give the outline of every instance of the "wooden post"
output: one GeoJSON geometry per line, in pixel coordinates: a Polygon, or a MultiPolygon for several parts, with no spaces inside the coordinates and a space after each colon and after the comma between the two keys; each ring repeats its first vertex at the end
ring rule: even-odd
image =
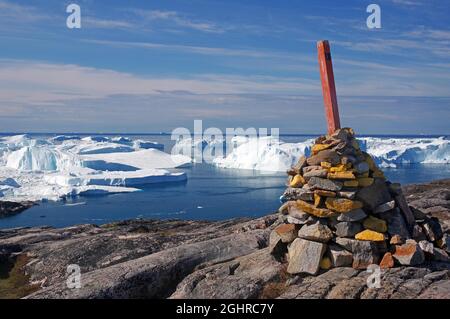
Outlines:
{"type": "Polygon", "coordinates": [[[336,91],[333,70],[330,48],[329,43],[326,39],[317,43],[319,63],[321,78],[326,118],[327,120],[328,134],[331,134],[335,131],[340,128],[340,122],[336,91]]]}

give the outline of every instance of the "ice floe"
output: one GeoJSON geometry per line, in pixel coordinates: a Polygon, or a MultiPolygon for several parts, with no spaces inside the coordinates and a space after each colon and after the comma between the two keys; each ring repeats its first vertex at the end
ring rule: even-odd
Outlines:
{"type": "Polygon", "coordinates": [[[191,158],[181,155],[172,155],[163,153],[164,145],[155,142],[142,140],[133,140],[127,137],[114,137],[90,136],[82,138],[75,136],[62,135],[46,139],[36,139],[27,135],[0,137],[0,196],[2,200],[21,201],[58,200],[65,197],[84,195],[99,195],[104,194],[141,191],[138,187],[148,184],[175,182],[186,180],[186,173],[176,169],[191,163],[191,158]]]}

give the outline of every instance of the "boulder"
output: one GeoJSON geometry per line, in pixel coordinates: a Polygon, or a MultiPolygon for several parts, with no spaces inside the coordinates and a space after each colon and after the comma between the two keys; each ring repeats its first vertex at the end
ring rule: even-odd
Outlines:
{"type": "Polygon", "coordinates": [[[302,175],[298,174],[294,176],[290,182],[289,186],[293,188],[299,188],[303,186],[306,182],[302,175]]]}
{"type": "Polygon", "coordinates": [[[356,269],[366,269],[368,265],[374,264],[378,264],[381,255],[385,253],[386,248],[384,243],[379,243],[368,241],[363,241],[338,237],[335,240],[336,244],[353,253],[353,260],[352,267],[356,269]]]}
{"type": "Polygon", "coordinates": [[[301,228],[298,232],[298,237],[309,240],[314,241],[326,243],[332,239],[333,235],[331,231],[326,225],[322,225],[321,223],[316,223],[312,225],[306,225],[301,228]]]}
{"type": "Polygon", "coordinates": [[[317,155],[313,155],[306,160],[308,165],[312,166],[313,165],[320,165],[322,161],[323,162],[328,162],[332,164],[332,165],[336,165],[340,163],[340,158],[338,154],[333,150],[331,150],[327,149],[327,150],[320,151],[317,155]]]}
{"type": "Polygon", "coordinates": [[[392,200],[392,198],[385,183],[383,179],[376,178],[372,185],[363,188],[358,191],[355,198],[364,203],[364,206],[370,210],[373,211],[379,206],[383,204],[392,200]]]}
{"type": "Polygon", "coordinates": [[[433,217],[427,220],[422,226],[423,229],[425,234],[429,240],[433,242],[439,240],[443,237],[443,232],[440,224],[437,218],[433,217]]]}
{"type": "Polygon", "coordinates": [[[288,187],[290,188],[287,188],[282,196],[285,200],[289,201],[302,200],[308,201],[312,201],[314,193],[312,191],[302,188],[294,188],[288,187]]]}
{"type": "Polygon", "coordinates": [[[332,198],[330,197],[326,199],[325,204],[328,209],[341,213],[346,213],[356,209],[362,208],[363,204],[359,201],[355,201],[343,198],[332,198]]]}
{"type": "Polygon", "coordinates": [[[305,156],[301,156],[299,160],[296,164],[292,169],[294,170],[296,174],[300,174],[305,166],[307,165],[307,161],[305,156]]]}
{"type": "Polygon", "coordinates": [[[284,243],[291,243],[296,237],[297,239],[297,229],[296,225],[292,224],[281,224],[275,228],[275,232],[281,237],[281,241],[284,243]]]}
{"type": "Polygon", "coordinates": [[[311,170],[307,172],[303,175],[306,180],[308,180],[313,177],[326,178],[328,173],[329,172],[325,169],[320,168],[320,169],[311,170]]]}
{"type": "Polygon", "coordinates": [[[375,231],[381,233],[386,233],[388,228],[386,222],[383,220],[372,216],[368,216],[363,222],[363,224],[364,228],[375,231]]]}
{"type": "Polygon", "coordinates": [[[393,200],[388,202],[387,202],[376,207],[374,211],[375,214],[378,214],[387,212],[393,210],[395,207],[395,201],[393,200]]]}
{"type": "Polygon", "coordinates": [[[414,266],[422,264],[426,260],[423,252],[419,245],[413,240],[408,240],[406,244],[398,246],[395,246],[395,250],[393,255],[394,259],[402,265],[410,266],[414,266]]]}
{"type": "Polygon", "coordinates": [[[335,226],[336,230],[336,235],[339,237],[349,237],[353,238],[356,234],[362,231],[363,229],[360,223],[352,222],[340,222],[335,226]]]}
{"type": "Polygon", "coordinates": [[[353,261],[353,254],[348,251],[338,246],[338,245],[333,244],[329,246],[330,259],[333,266],[334,267],[347,267],[352,265],[353,261]]]}
{"type": "Polygon", "coordinates": [[[307,240],[299,238],[296,238],[289,248],[289,263],[286,271],[290,274],[297,274],[304,273],[313,275],[317,274],[320,268],[320,263],[322,259],[324,253],[326,249],[326,245],[322,243],[307,240]]]}
{"type": "Polygon", "coordinates": [[[357,209],[353,210],[343,214],[340,214],[337,219],[338,221],[347,222],[354,222],[359,221],[367,217],[367,214],[361,209],[357,209]]]}
{"type": "Polygon", "coordinates": [[[334,181],[317,177],[313,177],[309,179],[308,184],[311,188],[312,189],[320,189],[329,191],[333,191],[333,192],[341,190],[343,186],[342,182],[338,181],[334,181]]]}
{"type": "Polygon", "coordinates": [[[271,232],[269,239],[269,251],[270,253],[278,258],[280,258],[285,254],[287,250],[287,246],[283,243],[280,235],[275,231],[275,230],[271,232]]]}

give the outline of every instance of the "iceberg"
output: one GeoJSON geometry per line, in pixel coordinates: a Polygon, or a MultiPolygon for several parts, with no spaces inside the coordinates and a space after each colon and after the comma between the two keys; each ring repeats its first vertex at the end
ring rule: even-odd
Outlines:
{"type": "Polygon", "coordinates": [[[181,155],[171,155],[159,150],[165,148],[162,144],[150,141],[139,140],[134,141],[126,137],[109,138],[98,136],[81,138],[77,136],[62,135],[46,139],[35,139],[27,135],[18,135],[0,138],[0,196],[2,200],[17,201],[39,201],[48,200],[55,201],[68,197],[83,195],[101,195],[105,194],[141,191],[136,187],[148,184],[185,181],[187,177],[185,172],[172,170],[191,163],[191,158],[181,155]]]}
{"type": "Polygon", "coordinates": [[[376,138],[368,137],[366,138],[360,138],[367,152],[373,156],[377,164],[386,167],[394,167],[399,164],[412,164],[416,163],[429,164],[450,164],[450,141],[443,137],[437,138],[376,138]]]}
{"type": "Polygon", "coordinates": [[[228,155],[222,158],[219,157],[214,159],[214,164],[222,168],[246,169],[273,172],[285,171],[295,164],[302,155],[309,154],[312,143],[311,139],[302,143],[285,143],[269,136],[270,137],[250,138],[245,141],[241,139],[236,143],[237,147],[233,148],[232,152],[228,155]]]}

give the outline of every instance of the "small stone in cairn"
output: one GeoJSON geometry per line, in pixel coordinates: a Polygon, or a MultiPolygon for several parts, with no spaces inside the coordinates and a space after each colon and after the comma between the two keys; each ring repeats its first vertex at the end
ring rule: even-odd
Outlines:
{"type": "Polygon", "coordinates": [[[361,150],[352,129],[343,127],[332,134],[317,138],[312,148],[311,156],[303,156],[294,167],[288,170],[289,180],[288,187],[280,199],[284,203],[279,210],[282,223],[272,232],[269,242],[270,251],[281,261],[287,250],[288,274],[316,274],[334,267],[344,267],[351,266],[356,269],[364,269],[373,264],[378,264],[383,268],[391,268],[397,265],[420,265],[426,260],[447,261],[450,244],[449,236],[443,232],[438,220],[418,210],[409,207],[402,192],[400,184],[388,182],[370,155],[361,150]]]}

